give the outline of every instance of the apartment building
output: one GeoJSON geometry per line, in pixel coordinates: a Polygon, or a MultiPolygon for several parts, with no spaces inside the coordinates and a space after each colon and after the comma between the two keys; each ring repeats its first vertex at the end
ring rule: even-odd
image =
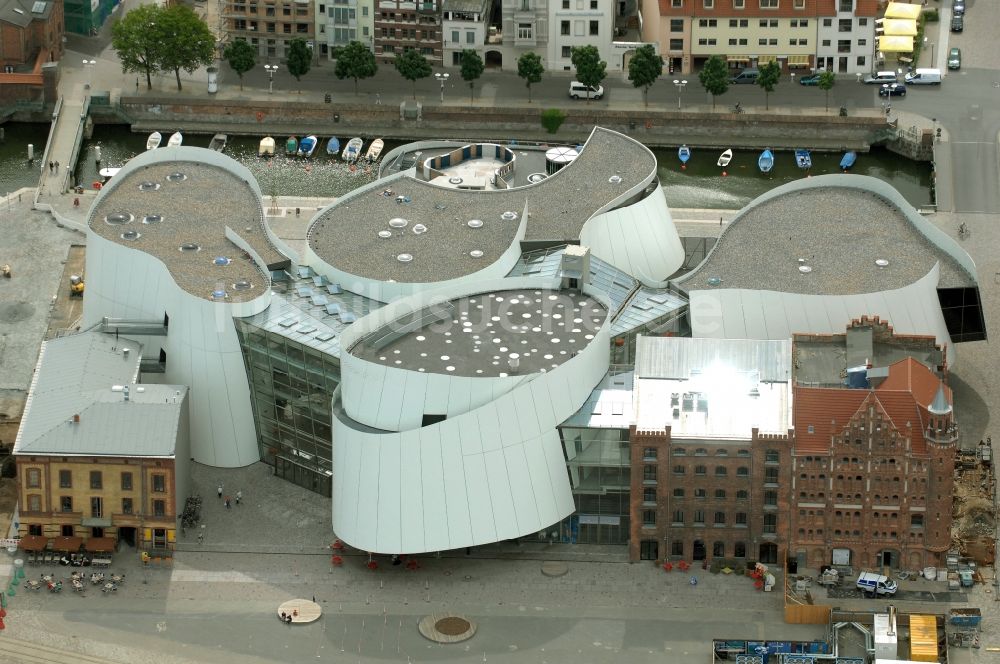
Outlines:
{"type": "Polygon", "coordinates": [[[355,40],[374,50],[374,0],[324,0],[317,3],[316,12],[317,23],[316,32],[320,47],[320,58],[333,59],[335,50],[355,40]]]}
{"type": "MultiPolygon", "coordinates": [[[[227,40],[244,39],[256,48],[260,59],[283,61],[287,56],[288,44],[292,39],[299,38],[305,40],[312,48],[315,44],[316,22],[312,0],[298,0],[282,2],[263,0],[227,0],[223,12],[225,36],[227,40]]],[[[325,6],[317,4],[314,9],[318,11],[325,6]]]]}
{"type": "Polygon", "coordinates": [[[548,23],[550,34],[547,42],[546,65],[547,69],[555,71],[573,71],[571,57],[573,48],[583,46],[596,46],[603,60],[607,61],[607,71],[621,71],[623,63],[623,57],[613,57],[612,44],[614,37],[614,17],[616,2],[612,0],[550,0],[548,7],[550,13],[548,23]]]}
{"type": "Polygon", "coordinates": [[[490,10],[492,5],[491,0],[442,0],[443,22],[443,39],[444,65],[456,67],[460,66],[461,55],[464,50],[475,50],[485,61],[485,51],[490,10]]]}
{"type": "Polygon", "coordinates": [[[823,0],[820,4],[817,30],[816,67],[841,74],[866,73],[876,69],[876,59],[875,20],[877,16],[877,4],[875,0],[823,0]]]}
{"type": "Polygon", "coordinates": [[[548,60],[550,35],[549,26],[550,22],[549,5],[562,0],[501,0],[501,29],[499,34],[491,35],[490,45],[487,49],[487,57],[503,69],[512,71],[516,70],[518,57],[527,52],[537,53],[544,61],[548,60]]]}
{"type": "Polygon", "coordinates": [[[375,53],[380,62],[392,64],[396,55],[410,49],[415,49],[425,56],[434,66],[440,66],[443,60],[441,0],[379,0],[375,7],[374,26],[375,53]]]}

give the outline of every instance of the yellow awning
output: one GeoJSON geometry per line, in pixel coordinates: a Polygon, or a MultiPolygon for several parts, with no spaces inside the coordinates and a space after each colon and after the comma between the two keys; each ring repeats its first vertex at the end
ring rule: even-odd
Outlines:
{"type": "Polygon", "coordinates": [[[915,19],[920,15],[922,7],[918,4],[912,4],[900,2],[890,2],[884,14],[885,18],[915,19]]]}
{"type": "Polygon", "coordinates": [[[761,65],[769,64],[777,59],[775,55],[759,55],[757,58],[758,64],[761,65]]]}
{"type": "Polygon", "coordinates": [[[809,62],[809,55],[789,55],[787,61],[789,66],[808,66],[809,62]]]}
{"type": "Polygon", "coordinates": [[[727,62],[748,62],[750,58],[744,55],[727,55],[727,62]]]}
{"type": "Polygon", "coordinates": [[[886,36],[917,36],[917,26],[915,20],[907,19],[887,19],[882,23],[882,27],[886,36]]]}
{"type": "Polygon", "coordinates": [[[914,47],[913,41],[913,37],[907,36],[880,36],[878,39],[878,50],[888,53],[905,53],[912,52],[914,47]]]}

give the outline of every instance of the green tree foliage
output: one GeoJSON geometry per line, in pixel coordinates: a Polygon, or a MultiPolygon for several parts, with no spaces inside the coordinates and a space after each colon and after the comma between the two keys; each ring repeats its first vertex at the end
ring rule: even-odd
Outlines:
{"type": "Polygon", "coordinates": [[[238,75],[240,80],[240,89],[243,90],[243,78],[244,74],[252,69],[256,64],[256,49],[243,39],[236,39],[226,46],[223,54],[229,65],[238,75]]]}
{"type": "Polygon", "coordinates": [[[158,5],[141,5],[127,13],[112,26],[112,46],[120,61],[123,73],[143,73],[147,80],[147,89],[152,89],[151,75],[160,70],[160,56],[163,45],[155,33],[156,25],[163,11],[158,5]]]}
{"type": "Polygon", "coordinates": [[[820,72],[819,78],[818,87],[825,92],[826,99],[825,103],[827,111],[829,108],[829,93],[836,83],[836,77],[834,73],[829,71],[820,72]]]}
{"type": "Polygon", "coordinates": [[[730,77],[726,63],[720,55],[713,55],[706,61],[705,65],[698,75],[703,88],[712,96],[713,110],[715,107],[716,97],[722,95],[728,90],[730,77]]]}
{"type": "Polygon", "coordinates": [[[407,49],[404,53],[396,55],[394,65],[401,76],[412,83],[413,97],[415,100],[415,85],[416,81],[430,76],[432,72],[431,65],[424,56],[414,49],[407,49]]]}
{"type": "Polygon", "coordinates": [[[662,57],[656,53],[654,47],[649,43],[638,48],[629,62],[629,77],[634,87],[643,89],[644,106],[648,106],[648,91],[662,73],[664,63],[662,57]]]}
{"type": "Polygon", "coordinates": [[[543,111],[541,115],[541,122],[543,126],[548,132],[552,134],[556,133],[565,120],[567,115],[560,109],[556,108],[551,108],[543,111]]]}
{"type": "Polygon", "coordinates": [[[348,45],[340,49],[336,59],[335,74],[339,80],[350,78],[354,80],[355,93],[358,94],[358,80],[373,77],[377,71],[377,63],[374,55],[367,46],[357,41],[351,41],[348,45]]]}
{"type": "Polygon", "coordinates": [[[475,81],[480,78],[485,68],[483,61],[476,51],[469,49],[465,49],[461,55],[461,77],[469,84],[470,90],[470,102],[474,100],[474,89],[475,81]]]}
{"type": "Polygon", "coordinates": [[[310,71],[312,62],[312,52],[305,40],[298,38],[290,40],[289,45],[287,59],[286,63],[290,74],[300,83],[301,76],[306,74],[310,71]]]}
{"type": "Polygon", "coordinates": [[[774,60],[759,68],[759,74],[757,79],[757,83],[765,92],[765,108],[769,111],[769,95],[775,88],[781,76],[781,66],[774,60]]]}
{"type": "Polygon", "coordinates": [[[181,69],[190,74],[199,68],[213,64],[216,55],[214,35],[202,19],[191,9],[185,5],[175,4],[161,10],[160,18],[156,22],[156,27],[153,31],[163,46],[160,53],[159,66],[164,71],[174,71],[178,90],[182,89],[180,74],[181,69]]]}
{"type": "Polygon", "coordinates": [[[519,57],[517,63],[518,76],[524,80],[528,91],[529,103],[531,103],[531,86],[541,81],[544,68],[542,61],[539,55],[533,52],[526,52],[519,57]]]}
{"type": "MultiPolygon", "coordinates": [[[[599,87],[606,75],[606,62],[601,60],[598,49],[594,46],[573,47],[571,58],[572,63],[576,69],[577,80],[584,85],[594,88],[599,87]]],[[[586,98],[589,104],[590,97],[589,91],[586,98]]]]}

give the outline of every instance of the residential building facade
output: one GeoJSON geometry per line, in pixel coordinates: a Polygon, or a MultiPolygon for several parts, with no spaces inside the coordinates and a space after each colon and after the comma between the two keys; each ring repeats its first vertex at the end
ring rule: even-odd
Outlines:
{"type": "Polygon", "coordinates": [[[547,69],[554,71],[573,71],[571,59],[573,48],[584,46],[596,46],[603,60],[607,61],[607,71],[620,71],[622,67],[622,56],[613,57],[612,44],[614,37],[614,15],[616,3],[614,0],[550,0],[548,4],[549,14],[548,24],[550,33],[547,44],[547,69]]]}
{"type": "Polygon", "coordinates": [[[548,58],[550,33],[549,28],[550,20],[549,5],[562,0],[501,0],[501,33],[490,38],[491,47],[487,49],[487,58],[505,70],[516,71],[518,58],[525,53],[533,52],[539,55],[545,62],[548,58]]]}
{"type": "Polygon", "coordinates": [[[414,48],[427,58],[433,66],[441,66],[443,61],[441,0],[379,0],[375,8],[374,25],[375,56],[383,63],[392,63],[397,55],[414,48]]]}
{"type": "Polygon", "coordinates": [[[826,0],[820,4],[817,30],[816,67],[841,74],[866,73],[875,70],[875,19],[877,15],[877,3],[873,0],[826,0]]]}
{"type": "Polygon", "coordinates": [[[223,11],[224,27],[226,39],[244,39],[257,49],[258,57],[270,61],[282,61],[287,57],[288,45],[291,40],[297,38],[305,40],[311,47],[315,47],[316,27],[316,18],[313,10],[319,7],[310,0],[299,0],[280,2],[265,0],[227,0],[223,11]]]}
{"type": "Polygon", "coordinates": [[[492,5],[491,0],[443,0],[443,45],[445,66],[457,67],[461,65],[460,59],[463,50],[475,50],[485,61],[485,51],[489,13],[492,5]]]}
{"type": "Polygon", "coordinates": [[[320,46],[320,58],[334,59],[335,49],[342,47],[353,41],[357,41],[365,45],[370,49],[374,49],[374,0],[325,0],[316,7],[317,26],[316,31],[320,46]]]}
{"type": "Polygon", "coordinates": [[[54,102],[57,96],[58,68],[56,64],[62,57],[64,50],[64,3],[48,0],[0,0],[0,96],[0,105],[17,101],[54,102]]]}

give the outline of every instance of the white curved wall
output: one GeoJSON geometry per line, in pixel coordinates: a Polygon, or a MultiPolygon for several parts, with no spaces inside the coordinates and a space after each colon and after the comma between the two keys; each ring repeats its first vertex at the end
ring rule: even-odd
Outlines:
{"type": "Polygon", "coordinates": [[[635,204],[596,215],[585,224],[581,232],[580,243],[590,248],[593,255],[598,257],[639,280],[642,284],[652,287],[664,287],[668,279],[684,262],[685,252],[673,222],[662,188],[658,185],[656,191],[635,204]]]}
{"type": "MultiPolygon", "coordinates": [[[[339,538],[362,550],[386,553],[415,553],[446,550],[494,542],[537,532],[574,512],[574,505],[557,426],[582,406],[593,388],[605,374],[609,363],[610,319],[600,329],[591,344],[553,371],[527,376],[499,397],[436,424],[386,433],[361,431],[340,420],[334,421],[333,462],[333,527],[339,538]]],[[[350,390],[346,376],[339,393],[350,390]]]]}
{"type": "Polygon", "coordinates": [[[266,309],[270,302],[270,290],[265,288],[255,300],[239,303],[215,302],[189,294],[178,287],[162,262],[146,253],[108,240],[89,231],[87,246],[87,285],[84,298],[84,328],[99,323],[103,317],[151,320],[163,320],[164,313],[169,314],[169,329],[166,337],[140,337],[146,356],[156,357],[161,346],[167,354],[167,371],[157,382],[187,385],[190,391],[190,429],[192,457],[201,464],[224,467],[241,467],[259,460],[247,376],[232,316],[249,316],[266,309]]]}

